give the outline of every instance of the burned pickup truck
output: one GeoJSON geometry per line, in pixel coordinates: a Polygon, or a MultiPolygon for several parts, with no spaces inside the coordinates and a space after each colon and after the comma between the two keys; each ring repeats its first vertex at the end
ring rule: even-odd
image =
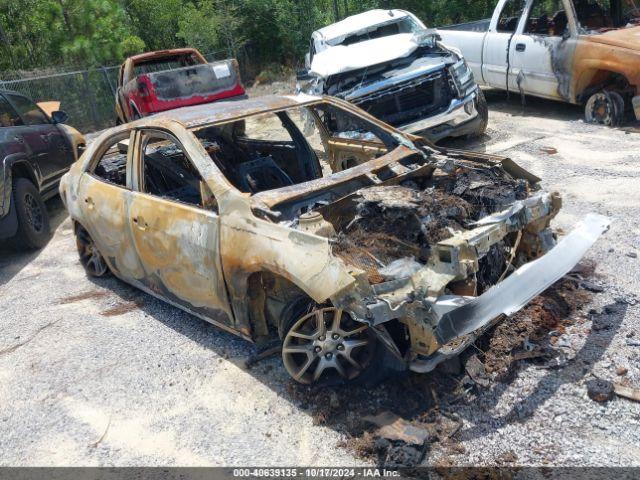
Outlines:
{"type": "Polygon", "coordinates": [[[560,196],[540,190],[537,178],[508,159],[470,152],[438,150],[385,124],[344,100],[306,96],[257,98],[195,106],[163,113],[105,131],[63,179],[59,190],[74,224],[80,261],[90,276],[101,276],[111,272],[126,282],[246,339],[259,342],[280,337],[285,370],[298,382],[370,379],[390,368],[427,372],[449,356],[457,354],[500,317],[513,313],[568,272],[608,227],[609,219],[592,214],[559,241],[549,225],[561,206],[560,196]],[[315,129],[304,128],[308,117],[314,120],[315,129]]]}
{"type": "Polygon", "coordinates": [[[305,93],[330,95],[349,101],[374,116],[406,132],[422,135],[435,142],[445,137],[482,134],[487,129],[488,111],[485,99],[463,57],[458,53],[443,46],[434,30],[428,30],[416,16],[403,10],[372,10],[345,19],[316,31],[312,34],[309,52],[305,58],[306,69],[298,73],[298,89],[305,93]]]}
{"type": "Polygon", "coordinates": [[[463,24],[444,27],[438,31],[446,45],[459,49],[465,55],[478,83],[503,90],[557,100],[585,106],[585,121],[610,126],[618,126],[632,111],[640,121],[640,9],[634,0],[499,0],[491,18],[463,24]]]}
{"type": "Polygon", "coordinates": [[[148,52],[130,57],[122,64],[119,71],[116,98],[116,112],[118,125],[159,112],[186,106],[212,102],[231,97],[242,98],[246,96],[241,80],[237,61],[232,59],[209,63],[198,50],[191,48],[178,49],[148,52]]]}

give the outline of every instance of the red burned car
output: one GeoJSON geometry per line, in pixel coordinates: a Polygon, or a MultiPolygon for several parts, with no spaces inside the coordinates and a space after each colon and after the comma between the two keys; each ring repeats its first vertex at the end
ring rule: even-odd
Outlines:
{"type": "Polygon", "coordinates": [[[246,97],[242,84],[237,61],[230,59],[209,63],[198,50],[191,48],[176,49],[148,52],[127,58],[120,68],[116,96],[116,112],[119,124],[124,123],[156,113],[181,107],[207,103],[232,97],[246,97]]]}

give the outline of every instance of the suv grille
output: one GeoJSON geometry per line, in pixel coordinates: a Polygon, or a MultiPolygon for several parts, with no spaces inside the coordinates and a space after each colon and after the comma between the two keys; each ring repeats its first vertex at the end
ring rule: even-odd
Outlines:
{"type": "Polygon", "coordinates": [[[397,127],[439,114],[447,109],[453,97],[452,91],[447,72],[443,70],[435,73],[396,85],[384,90],[374,92],[368,95],[350,100],[355,104],[372,115],[392,125],[397,127]]]}

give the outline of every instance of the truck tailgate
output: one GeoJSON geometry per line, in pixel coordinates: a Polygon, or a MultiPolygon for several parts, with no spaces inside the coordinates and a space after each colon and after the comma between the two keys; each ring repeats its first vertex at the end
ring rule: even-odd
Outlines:
{"type": "Polygon", "coordinates": [[[145,74],[138,77],[138,81],[148,83],[150,95],[160,104],[154,106],[156,111],[183,106],[211,101],[223,98],[244,94],[237,70],[233,68],[232,61],[222,61],[209,64],[205,64],[145,74]]]}

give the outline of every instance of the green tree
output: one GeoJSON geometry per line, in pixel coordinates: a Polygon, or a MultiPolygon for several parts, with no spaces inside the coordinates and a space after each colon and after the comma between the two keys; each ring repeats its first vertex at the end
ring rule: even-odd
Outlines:
{"type": "Polygon", "coordinates": [[[136,53],[144,49],[144,41],[132,33],[125,10],[119,2],[112,0],[59,0],[65,20],[65,24],[70,35],[62,44],[62,52],[64,56],[78,63],[83,63],[87,65],[98,65],[123,60],[125,53],[136,53]],[[132,46],[136,50],[131,52],[132,46]]]}
{"type": "Polygon", "coordinates": [[[157,50],[184,46],[184,41],[177,36],[179,28],[179,20],[188,3],[182,0],[129,0],[124,7],[131,21],[131,25],[136,33],[145,43],[148,50],[157,50]]]}

